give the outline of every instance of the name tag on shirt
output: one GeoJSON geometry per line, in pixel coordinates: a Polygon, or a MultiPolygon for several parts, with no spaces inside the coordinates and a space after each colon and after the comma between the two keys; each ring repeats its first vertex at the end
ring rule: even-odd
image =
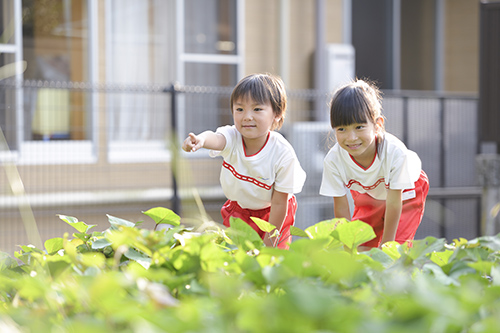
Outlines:
{"type": "Polygon", "coordinates": [[[414,190],[409,190],[411,191],[406,191],[402,193],[402,201],[408,200],[416,197],[416,191],[414,190]]]}

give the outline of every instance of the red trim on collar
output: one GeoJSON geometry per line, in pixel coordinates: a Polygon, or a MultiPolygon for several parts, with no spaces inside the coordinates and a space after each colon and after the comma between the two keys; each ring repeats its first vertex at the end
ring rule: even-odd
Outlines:
{"type": "Polygon", "coordinates": [[[249,157],[254,156],[260,153],[266,145],[269,140],[270,136],[270,132],[269,132],[265,142],[261,149],[254,154],[250,155],[247,155],[244,140],[242,135],[242,143],[245,157],[249,157]]]}

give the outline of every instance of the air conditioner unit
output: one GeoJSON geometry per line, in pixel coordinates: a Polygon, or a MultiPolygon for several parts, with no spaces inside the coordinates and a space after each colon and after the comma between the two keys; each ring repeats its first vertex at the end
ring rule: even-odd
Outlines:
{"type": "MultiPolygon", "coordinates": [[[[334,217],[333,210],[333,198],[325,197],[319,194],[323,171],[323,160],[329,150],[335,143],[333,132],[328,122],[296,122],[291,125],[287,136],[295,150],[302,167],[307,175],[306,181],[302,190],[297,196],[299,206],[296,219],[298,227],[302,227],[305,222],[306,227],[326,219],[330,219],[334,217]]],[[[353,211],[353,202],[349,191],[347,192],[348,199],[351,211],[353,211]]]]}
{"type": "MultiPolygon", "coordinates": [[[[326,91],[331,95],[342,85],[347,83],[355,78],[355,51],[353,46],[349,44],[326,44],[324,50],[325,50],[324,63],[319,65],[322,67],[323,76],[321,87],[316,87],[326,91]]],[[[328,112],[322,112],[323,105],[326,105],[331,97],[327,97],[328,101],[324,101],[320,96],[316,102],[321,106],[316,108],[316,120],[321,121],[328,121],[329,119],[328,112]]]]}
{"type": "Polygon", "coordinates": [[[326,81],[326,88],[331,92],[335,91],[340,86],[355,78],[355,51],[353,46],[349,44],[326,44],[326,70],[327,76],[326,81]]]}
{"type": "Polygon", "coordinates": [[[329,149],[333,146],[334,142],[333,134],[329,123],[325,122],[296,122],[291,125],[289,138],[291,143],[294,148],[302,167],[307,175],[307,179],[303,189],[300,195],[319,195],[319,187],[321,183],[323,164],[323,160],[329,149]]]}

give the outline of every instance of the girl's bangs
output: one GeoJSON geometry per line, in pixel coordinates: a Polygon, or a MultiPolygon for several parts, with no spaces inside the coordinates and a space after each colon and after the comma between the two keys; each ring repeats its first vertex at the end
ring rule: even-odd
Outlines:
{"type": "Polygon", "coordinates": [[[360,99],[353,96],[344,96],[347,94],[341,94],[334,97],[331,107],[331,124],[332,128],[342,126],[346,126],[350,125],[354,123],[367,123],[370,118],[370,113],[369,106],[360,99]]]}

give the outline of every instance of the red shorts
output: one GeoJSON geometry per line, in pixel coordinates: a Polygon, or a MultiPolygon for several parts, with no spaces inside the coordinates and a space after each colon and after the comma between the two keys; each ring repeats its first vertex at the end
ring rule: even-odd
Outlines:
{"type": "MultiPolygon", "coordinates": [[[[401,244],[407,241],[413,240],[416,232],[421,222],[424,213],[425,203],[429,188],[429,183],[426,173],[422,171],[420,177],[416,183],[414,189],[408,189],[403,191],[403,202],[401,216],[396,233],[395,240],[401,244]],[[405,196],[411,197],[405,200],[405,196]]],[[[352,220],[360,220],[369,224],[373,227],[376,236],[377,237],[361,245],[371,247],[379,247],[382,236],[384,227],[385,210],[386,206],[384,200],[379,200],[375,199],[366,193],[361,193],[354,191],[350,191],[354,201],[354,211],[352,220]]]]}
{"type": "MultiPolygon", "coordinates": [[[[230,217],[240,218],[253,228],[260,236],[263,239],[266,233],[260,229],[249,217],[256,217],[269,222],[270,207],[258,210],[244,209],[235,201],[227,200],[221,209],[221,214],[223,218],[223,224],[229,228],[230,217]]],[[[286,216],[280,231],[281,236],[278,242],[278,248],[283,249],[288,249],[293,237],[290,234],[290,226],[294,225],[295,216],[297,207],[296,196],[292,196],[288,201],[287,215],[286,216]]]]}

